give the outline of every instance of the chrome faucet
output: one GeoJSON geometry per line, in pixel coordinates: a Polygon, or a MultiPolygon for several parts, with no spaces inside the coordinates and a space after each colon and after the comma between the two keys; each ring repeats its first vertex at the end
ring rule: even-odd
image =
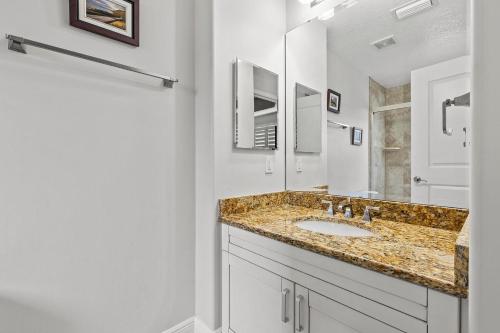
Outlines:
{"type": "Polygon", "coordinates": [[[350,197],[348,197],[348,198],[340,203],[339,202],[338,209],[339,211],[343,213],[345,218],[352,218],[353,216],[353,211],[350,197]]]}
{"type": "Polygon", "coordinates": [[[371,212],[380,212],[380,207],[366,206],[362,220],[366,222],[371,222],[372,220],[371,212]]]}
{"type": "Polygon", "coordinates": [[[327,215],[328,213],[328,215],[332,215],[333,216],[335,212],[334,211],[333,207],[333,203],[332,201],[322,200],[321,203],[324,204],[328,205],[327,215]]]}

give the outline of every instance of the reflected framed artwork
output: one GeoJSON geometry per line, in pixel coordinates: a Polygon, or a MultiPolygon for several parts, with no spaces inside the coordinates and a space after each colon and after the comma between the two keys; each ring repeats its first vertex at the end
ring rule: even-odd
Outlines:
{"type": "Polygon", "coordinates": [[[361,146],[362,144],[363,134],[363,130],[360,128],[353,127],[352,130],[351,140],[351,144],[357,146],[361,146]]]}
{"type": "Polygon", "coordinates": [[[75,27],[107,37],[119,41],[135,46],[139,46],[139,0],[70,0],[70,24],[75,27]]]}
{"type": "Polygon", "coordinates": [[[341,94],[330,89],[329,88],[327,95],[327,107],[328,111],[335,113],[340,113],[341,99],[341,94]]]}

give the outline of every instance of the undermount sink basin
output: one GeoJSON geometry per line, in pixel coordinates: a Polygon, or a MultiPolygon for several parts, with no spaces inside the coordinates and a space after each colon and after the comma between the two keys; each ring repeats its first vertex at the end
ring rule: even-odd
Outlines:
{"type": "Polygon", "coordinates": [[[329,235],[349,237],[370,237],[375,235],[367,230],[353,226],[345,224],[325,221],[311,220],[297,222],[295,225],[299,228],[310,231],[323,234],[329,235]]]}

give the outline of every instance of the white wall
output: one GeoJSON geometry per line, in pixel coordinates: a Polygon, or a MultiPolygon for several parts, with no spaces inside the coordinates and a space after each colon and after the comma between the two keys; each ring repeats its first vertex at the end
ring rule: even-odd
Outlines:
{"type": "Polygon", "coordinates": [[[369,77],[354,67],[350,63],[333,52],[328,50],[328,88],[341,93],[341,111],[338,115],[328,111],[328,119],[364,129],[362,146],[351,146],[351,129],[342,129],[332,126],[327,126],[328,140],[327,144],[328,154],[328,183],[330,190],[334,193],[349,193],[369,190],[369,172],[366,168],[369,164],[369,77]]]}
{"type": "Polygon", "coordinates": [[[326,26],[317,19],[302,25],[287,34],[286,50],[287,79],[286,77],[287,95],[286,105],[287,113],[287,171],[287,189],[302,189],[327,184],[327,149],[326,142],[327,138],[326,117],[327,58],[327,51],[326,26]],[[295,90],[296,82],[317,91],[321,92],[322,110],[323,119],[322,124],[322,148],[321,153],[295,153],[295,90]],[[301,159],[302,172],[298,172],[296,167],[297,159],[301,159]]]}
{"type": "Polygon", "coordinates": [[[280,191],[284,190],[285,184],[284,164],[285,160],[284,87],[284,37],[286,30],[286,15],[285,0],[196,0],[196,75],[197,79],[196,116],[196,184],[197,190],[196,213],[197,228],[196,245],[196,317],[211,330],[219,328],[221,323],[220,294],[221,289],[220,264],[220,229],[217,220],[217,200],[226,197],[280,191]],[[232,66],[236,56],[279,74],[279,95],[281,106],[278,117],[280,122],[278,142],[279,147],[278,151],[254,151],[233,148],[232,66]],[[265,175],[265,164],[268,157],[274,161],[274,174],[265,175]]]}
{"type": "Polygon", "coordinates": [[[195,0],[196,72],[196,129],[195,133],[196,139],[196,315],[199,320],[212,329],[220,327],[220,284],[220,237],[219,226],[217,222],[217,200],[215,195],[214,132],[214,115],[213,94],[214,90],[213,19],[213,0],[195,0]]]}
{"type": "Polygon", "coordinates": [[[473,7],[473,50],[474,54],[472,108],[472,125],[473,129],[472,140],[472,170],[471,187],[472,191],[471,210],[472,217],[470,287],[470,311],[471,333],[493,332],[498,330],[498,310],[500,306],[500,285],[498,281],[500,274],[500,262],[498,258],[500,251],[500,244],[497,239],[500,233],[498,202],[498,194],[500,187],[500,176],[498,172],[500,165],[499,142],[500,114],[498,104],[498,83],[500,75],[500,47],[498,43],[498,32],[500,28],[500,22],[497,14],[500,10],[500,3],[496,1],[482,0],[475,0],[473,7]]]}
{"type": "Polygon", "coordinates": [[[141,48],[136,48],[71,27],[68,23],[68,1],[40,0],[31,2],[3,1],[0,13],[0,32],[25,36],[32,39],[179,77],[182,83],[171,90],[163,88],[160,81],[29,47],[29,56],[7,51],[7,40],[0,40],[0,279],[0,332],[23,333],[59,333],[160,332],[194,315],[194,212],[192,208],[194,197],[194,81],[193,0],[150,0],[141,2],[141,48]]]}
{"type": "Polygon", "coordinates": [[[284,144],[285,132],[284,115],[285,77],[284,48],[284,37],[286,30],[286,13],[285,0],[215,0],[214,6],[214,132],[216,197],[221,198],[242,195],[280,191],[284,189],[285,178],[284,167],[285,159],[284,155],[285,149],[284,144]],[[233,111],[232,102],[233,80],[233,63],[236,57],[248,61],[273,72],[279,75],[279,91],[280,109],[278,115],[279,122],[278,135],[278,151],[256,151],[233,148],[233,111]],[[274,174],[265,174],[266,157],[272,157],[274,164],[274,174]]]}

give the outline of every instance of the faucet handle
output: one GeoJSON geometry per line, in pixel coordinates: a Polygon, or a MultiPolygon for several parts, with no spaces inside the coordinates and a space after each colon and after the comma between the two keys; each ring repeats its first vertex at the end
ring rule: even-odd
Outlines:
{"type": "Polygon", "coordinates": [[[321,203],[323,204],[327,204],[328,206],[327,214],[328,213],[330,215],[334,215],[333,204],[333,202],[331,201],[326,200],[322,200],[321,203]]]}
{"type": "Polygon", "coordinates": [[[371,222],[372,220],[371,212],[373,211],[376,212],[380,212],[380,207],[368,206],[366,206],[364,212],[364,214],[362,220],[367,222],[371,222]]]}

